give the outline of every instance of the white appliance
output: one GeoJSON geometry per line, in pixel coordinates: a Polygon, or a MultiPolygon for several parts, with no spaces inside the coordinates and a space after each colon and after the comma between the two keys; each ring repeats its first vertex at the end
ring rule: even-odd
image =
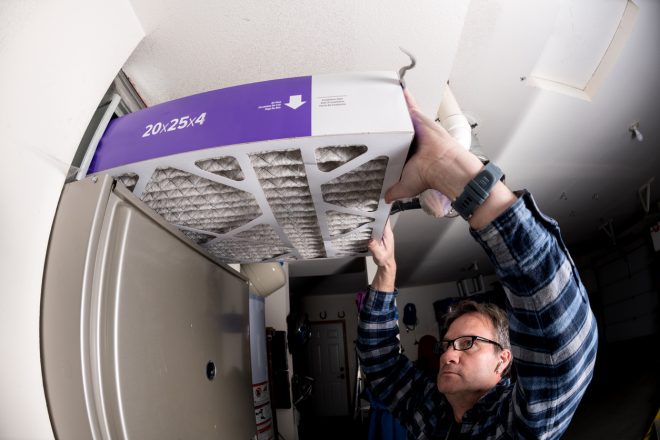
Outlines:
{"type": "Polygon", "coordinates": [[[121,185],[107,175],[85,179],[65,186],[52,230],[44,278],[41,328],[44,381],[51,420],[56,437],[61,439],[158,438],[206,439],[211,438],[250,439],[256,434],[252,393],[249,328],[248,281],[236,271],[216,260],[153,212],[121,185]]]}

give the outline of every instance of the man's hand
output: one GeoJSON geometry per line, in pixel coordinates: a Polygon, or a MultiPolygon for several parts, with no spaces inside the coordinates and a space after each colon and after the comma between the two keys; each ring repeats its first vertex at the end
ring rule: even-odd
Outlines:
{"type": "Polygon", "coordinates": [[[382,267],[395,264],[394,255],[394,239],[389,218],[385,225],[381,240],[370,239],[368,243],[368,248],[372,255],[374,261],[377,266],[382,267]]]}
{"type": "MultiPolygon", "coordinates": [[[[404,167],[400,181],[387,190],[385,198],[388,203],[401,198],[413,197],[430,188],[440,192],[450,200],[455,200],[463,191],[466,185],[476,176],[483,166],[480,160],[473,154],[463,148],[444,128],[423,114],[408,91],[403,90],[415,131],[415,152],[404,167]]],[[[471,228],[482,229],[516,201],[516,196],[501,182],[497,182],[484,203],[476,209],[469,221],[471,228]]]]}
{"type": "Polygon", "coordinates": [[[442,126],[423,114],[408,91],[403,90],[415,131],[415,153],[405,165],[400,181],[387,190],[385,198],[388,203],[397,199],[416,196],[428,188],[432,188],[439,191],[453,199],[461,192],[464,186],[470,179],[465,180],[457,185],[451,185],[449,179],[452,173],[442,173],[447,167],[449,171],[459,155],[473,156],[472,167],[477,173],[481,166],[481,162],[474,156],[468,153],[442,126]],[[454,186],[460,187],[452,190],[454,186]]]}
{"type": "Polygon", "coordinates": [[[372,255],[374,263],[379,267],[372,283],[372,288],[376,290],[390,292],[395,290],[396,263],[394,253],[394,238],[389,219],[387,219],[381,240],[371,239],[368,244],[368,248],[372,255]]]}

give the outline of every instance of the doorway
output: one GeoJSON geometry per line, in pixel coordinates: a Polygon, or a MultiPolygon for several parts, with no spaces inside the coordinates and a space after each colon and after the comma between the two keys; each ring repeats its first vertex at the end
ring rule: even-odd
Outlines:
{"type": "Polygon", "coordinates": [[[325,417],[348,416],[350,399],[348,371],[348,362],[345,337],[345,322],[341,321],[327,321],[311,322],[311,334],[309,342],[306,346],[306,358],[310,376],[314,378],[313,392],[310,401],[313,412],[317,417],[325,417]]]}

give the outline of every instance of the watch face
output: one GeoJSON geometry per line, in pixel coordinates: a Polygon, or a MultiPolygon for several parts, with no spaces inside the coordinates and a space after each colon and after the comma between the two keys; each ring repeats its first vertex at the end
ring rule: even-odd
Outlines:
{"type": "Polygon", "coordinates": [[[490,189],[494,180],[494,176],[487,170],[484,170],[477,175],[473,181],[475,183],[479,185],[481,189],[486,191],[490,189]]]}

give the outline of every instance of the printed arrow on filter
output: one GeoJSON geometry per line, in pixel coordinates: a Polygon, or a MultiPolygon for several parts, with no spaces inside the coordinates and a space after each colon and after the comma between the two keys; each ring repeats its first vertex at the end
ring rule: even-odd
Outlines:
{"type": "Polygon", "coordinates": [[[295,110],[296,109],[300,107],[306,103],[306,101],[302,101],[302,95],[291,95],[288,103],[285,103],[285,105],[295,110]]]}

